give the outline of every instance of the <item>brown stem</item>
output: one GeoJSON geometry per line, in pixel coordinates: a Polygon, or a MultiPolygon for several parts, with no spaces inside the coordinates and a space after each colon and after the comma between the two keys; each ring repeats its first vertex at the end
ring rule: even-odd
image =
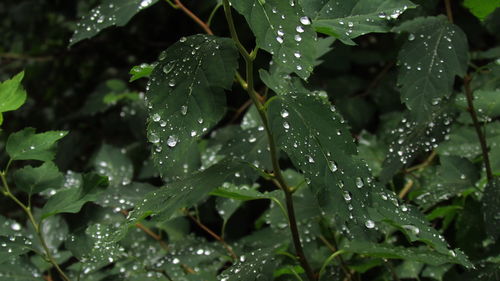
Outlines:
{"type": "Polygon", "coordinates": [[[416,170],[420,170],[428,166],[432,163],[433,160],[437,155],[436,151],[432,151],[432,152],[427,159],[423,162],[419,164],[409,168],[405,170],[406,173],[410,173],[416,170]]]}
{"type": "Polygon", "coordinates": [[[409,192],[413,186],[414,185],[414,181],[410,179],[409,179],[401,191],[399,192],[398,197],[401,199],[403,199],[409,192]]]}
{"type": "Polygon", "coordinates": [[[451,23],[453,23],[453,16],[451,7],[451,3],[450,0],[444,0],[446,9],[446,13],[448,18],[448,21],[451,23]]]}
{"type": "Polygon", "coordinates": [[[179,8],[188,16],[196,22],[207,34],[212,35],[214,34],[210,27],[203,21],[186,7],[183,4],[180,0],[175,0],[175,3],[177,6],[179,8]]]}
{"type": "Polygon", "coordinates": [[[194,217],[190,214],[186,212],[186,215],[192,220],[202,229],[215,239],[220,242],[235,262],[239,259],[235,253],[232,249],[225,241],[223,238],[215,233],[201,222],[200,220],[194,217]]]}
{"type": "Polygon", "coordinates": [[[485,165],[486,172],[488,181],[491,182],[493,179],[493,174],[490,163],[487,144],[485,136],[482,131],[473,102],[473,92],[470,85],[472,78],[468,73],[464,78],[464,84],[465,92],[468,104],[468,112],[469,112],[479,140],[481,147],[483,157],[483,161],[485,165]]]}

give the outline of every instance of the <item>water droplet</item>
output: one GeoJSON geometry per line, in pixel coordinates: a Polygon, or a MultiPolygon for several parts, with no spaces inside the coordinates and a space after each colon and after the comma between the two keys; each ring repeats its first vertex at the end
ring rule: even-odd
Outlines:
{"type": "Polygon", "coordinates": [[[371,220],[367,220],[365,223],[365,226],[370,229],[371,229],[375,227],[375,223],[371,220]]]}
{"type": "Polygon", "coordinates": [[[173,69],[175,65],[174,63],[169,63],[165,65],[164,64],[163,71],[165,74],[169,74],[173,69]]]}
{"type": "Polygon", "coordinates": [[[277,36],[276,39],[277,42],[281,44],[283,43],[283,38],[279,36],[277,36]]]}
{"type": "Polygon", "coordinates": [[[283,121],[283,126],[285,129],[289,129],[290,127],[289,123],[285,121],[284,123],[283,121]]]}
{"type": "Polygon", "coordinates": [[[182,105],[184,106],[181,106],[181,113],[182,115],[186,115],[188,110],[188,107],[186,105],[182,105]]]}
{"type": "Polygon", "coordinates": [[[183,42],[181,43],[186,42],[187,38],[185,37],[181,37],[179,41],[179,42],[183,42]]]}
{"type": "Polygon", "coordinates": [[[155,144],[159,143],[160,139],[157,134],[156,134],[152,132],[148,134],[148,139],[151,143],[155,144]]]}
{"type": "Polygon", "coordinates": [[[281,116],[284,118],[288,117],[289,116],[289,112],[287,110],[283,109],[281,112],[281,116]]]}
{"type": "Polygon", "coordinates": [[[303,33],[304,32],[304,28],[303,27],[299,25],[299,26],[296,27],[296,31],[299,33],[303,33]]]}
{"type": "Polygon", "coordinates": [[[167,140],[167,145],[170,147],[175,147],[178,142],[178,137],[174,135],[170,136],[169,137],[167,140]]]}
{"type": "Polygon", "coordinates": [[[301,36],[297,34],[297,36],[296,34],[294,38],[295,40],[295,41],[299,42],[303,39],[302,38],[301,36]]]}
{"type": "Polygon", "coordinates": [[[159,122],[161,118],[159,114],[158,113],[154,113],[152,116],[152,120],[155,122],[159,122]]]}
{"type": "Polygon", "coordinates": [[[339,169],[338,168],[335,162],[333,161],[329,161],[328,164],[330,171],[335,172],[339,169]]]}
{"type": "Polygon", "coordinates": [[[300,58],[301,57],[301,53],[298,51],[297,50],[294,54],[294,55],[296,58],[300,58]]]}
{"type": "Polygon", "coordinates": [[[415,35],[410,33],[408,36],[408,40],[411,41],[413,41],[415,39],[415,35]]]}
{"type": "Polygon", "coordinates": [[[304,25],[309,25],[311,24],[310,19],[306,16],[304,16],[300,18],[300,22],[304,25]]]}
{"type": "Polygon", "coordinates": [[[364,185],[363,179],[362,179],[359,177],[357,177],[355,181],[356,181],[356,185],[358,188],[362,188],[364,185]]]}

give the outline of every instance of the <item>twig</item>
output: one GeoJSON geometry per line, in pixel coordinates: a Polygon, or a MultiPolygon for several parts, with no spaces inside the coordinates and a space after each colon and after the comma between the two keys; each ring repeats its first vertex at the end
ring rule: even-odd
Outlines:
{"type": "Polygon", "coordinates": [[[464,78],[464,82],[465,94],[467,99],[468,105],[468,111],[471,117],[480,143],[483,157],[483,161],[485,165],[486,172],[488,181],[491,182],[493,179],[493,174],[489,158],[487,143],[485,136],[482,131],[473,102],[473,92],[470,85],[472,78],[468,73],[464,78]]]}
{"type": "Polygon", "coordinates": [[[198,219],[193,216],[186,211],[186,215],[193,221],[201,228],[211,236],[218,241],[219,241],[229,254],[235,262],[239,259],[235,253],[232,249],[222,237],[218,235],[206,226],[198,219]]]}
{"type": "MultiPolygon", "coordinates": [[[[169,249],[168,245],[164,242],[162,237],[141,223],[138,222],[134,225],[138,228],[147,234],[158,242],[162,248],[166,251],[170,250],[169,249]]],[[[121,213],[126,216],[128,216],[128,211],[126,210],[121,210],[121,213]]]]}
{"type": "Polygon", "coordinates": [[[207,34],[212,35],[214,34],[210,27],[203,21],[186,7],[183,4],[180,0],[175,0],[175,2],[176,6],[180,9],[188,16],[196,22],[207,34]]]}
{"type": "Polygon", "coordinates": [[[451,7],[451,3],[450,0],[444,0],[446,9],[446,13],[448,18],[448,21],[451,23],[453,23],[453,16],[451,7]]]}
{"type": "Polygon", "coordinates": [[[53,58],[53,56],[31,56],[22,54],[10,53],[0,53],[0,58],[6,59],[17,60],[25,60],[42,62],[52,60],[53,58]]]}
{"type": "Polygon", "coordinates": [[[279,183],[285,195],[287,209],[289,221],[290,230],[292,234],[293,242],[297,256],[301,265],[305,271],[307,276],[310,281],[315,281],[317,279],[303,251],[298,230],[293,203],[292,193],[287,185],[281,172],[277,150],[277,147],[270,129],[266,111],[254,89],[253,70],[253,62],[258,52],[258,48],[256,48],[249,54],[239,40],[233,20],[230,4],[228,0],[223,0],[224,9],[231,36],[238,48],[246,63],[246,70],[247,92],[256,107],[258,111],[266,132],[269,144],[271,159],[275,176],[279,183]]]}
{"type": "Polygon", "coordinates": [[[398,197],[401,199],[403,199],[409,192],[413,186],[414,185],[414,181],[410,179],[409,179],[401,191],[399,192],[398,197]]]}
{"type": "Polygon", "coordinates": [[[437,152],[433,150],[432,152],[427,159],[423,162],[419,164],[409,168],[405,170],[405,173],[410,173],[416,170],[420,170],[430,165],[434,159],[437,155],[437,152]]]}

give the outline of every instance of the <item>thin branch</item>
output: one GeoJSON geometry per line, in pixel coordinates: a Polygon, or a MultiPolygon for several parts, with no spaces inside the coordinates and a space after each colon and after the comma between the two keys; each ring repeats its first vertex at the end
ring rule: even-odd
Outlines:
{"type": "Polygon", "coordinates": [[[266,111],[262,104],[254,89],[253,68],[253,62],[258,52],[258,48],[256,48],[249,54],[239,40],[233,20],[231,12],[231,8],[228,0],[223,0],[224,9],[226,18],[232,38],[235,42],[241,54],[244,58],[246,63],[246,70],[247,92],[256,107],[258,111],[266,132],[269,144],[271,159],[275,176],[285,194],[286,203],[289,221],[290,230],[292,234],[293,242],[297,256],[301,265],[304,269],[309,280],[314,281],[317,279],[311,267],[308,262],[303,250],[301,244],[293,202],[292,194],[283,177],[279,163],[279,159],[276,145],[270,129],[266,111]]]}
{"type": "Polygon", "coordinates": [[[470,85],[473,78],[468,74],[464,78],[464,82],[465,94],[467,99],[468,105],[468,112],[469,112],[475,128],[481,147],[483,157],[483,161],[486,169],[487,178],[490,183],[493,179],[493,174],[489,158],[487,143],[486,138],[481,128],[473,102],[473,92],[470,85]]]}
{"type": "Polygon", "coordinates": [[[403,199],[409,192],[414,185],[414,181],[410,179],[409,179],[401,191],[399,192],[398,197],[401,199],[403,199]]]}
{"type": "Polygon", "coordinates": [[[451,7],[451,3],[450,0],[444,0],[446,9],[446,13],[448,18],[448,21],[451,23],[453,23],[453,16],[451,7]]]}
{"type": "Polygon", "coordinates": [[[186,215],[193,221],[201,228],[211,236],[218,241],[219,241],[229,254],[235,262],[238,260],[238,257],[232,249],[221,236],[218,235],[202,223],[201,221],[190,214],[186,212],[186,215]]]}
{"type": "MultiPolygon", "coordinates": [[[[139,222],[135,224],[135,226],[151,237],[156,240],[165,251],[168,251],[169,249],[168,245],[164,242],[162,237],[141,223],[139,223],[139,222]]],[[[128,216],[128,211],[126,210],[121,210],[121,213],[126,216],[128,216]]]]}
{"type": "Polygon", "coordinates": [[[55,57],[51,56],[33,56],[21,54],[13,53],[0,53],[0,58],[4,59],[15,60],[22,60],[33,61],[42,62],[51,60],[55,57]]]}
{"type": "Polygon", "coordinates": [[[410,173],[416,170],[420,170],[429,166],[437,155],[437,152],[433,150],[432,152],[427,159],[423,162],[419,164],[409,168],[405,170],[405,173],[410,173]]]}
{"type": "Polygon", "coordinates": [[[180,0],[175,0],[175,2],[176,6],[180,9],[188,16],[196,22],[207,34],[212,35],[214,34],[210,27],[203,21],[186,7],[183,4],[180,0]]]}

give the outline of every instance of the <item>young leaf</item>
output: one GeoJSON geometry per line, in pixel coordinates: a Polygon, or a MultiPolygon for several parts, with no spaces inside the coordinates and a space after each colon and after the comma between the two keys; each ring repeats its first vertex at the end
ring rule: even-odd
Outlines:
{"type": "Polygon", "coordinates": [[[478,19],[483,20],[490,14],[496,10],[500,5],[500,3],[496,0],[464,0],[463,5],[468,9],[469,9],[472,14],[478,18],[478,19]]]}
{"type": "Polygon", "coordinates": [[[50,188],[57,189],[61,188],[64,180],[64,176],[53,162],[44,162],[41,166],[37,167],[27,166],[14,172],[14,180],[17,188],[31,195],[37,193],[38,193],[50,188]]]}
{"type": "Polygon", "coordinates": [[[317,39],[314,31],[311,27],[311,20],[305,15],[297,1],[269,0],[264,1],[258,0],[234,0],[230,2],[236,10],[245,17],[256,38],[257,46],[262,49],[267,51],[273,55],[273,63],[288,73],[295,73],[304,79],[308,78],[313,70],[315,63],[315,42],[317,39]]]}
{"type": "Polygon", "coordinates": [[[19,108],[19,107],[23,105],[26,99],[26,92],[22,86],[21,82],[24,76],[24,72],[20,72],[20,73],[13,77],[12,79],[4,81],[0,83],[0,125],[2,125],[3,119],[2,113],[5,112],[15,110],[19,108]]]}
{"type": "Polygon", "coordinates": [[[221,119],[225,111],[225,100],[224,89],[230,88],[236,71],[238,55],[236,48],[231,40],[204,35],[196,35],[182,39],[167,49],[160,59],[151,76],[147,97],[149,108],[148,140],[154,144],[153,157],[161,175],[186,155],[188,149],[206,132],[221,119]]]}
{"type": "Polygon", "coordinates": [[[365,34],[376,32],[381,33],[390,31],[390,21],[396,19],[409,8],[417,7],[413,3],[407,0],[345,0],[341,1],[315,0],[301,0],[302,4],[307,15],[312,18],[313,25],[317,32],[329,35],[339,39],[345,44],[350,45],[356,45],[352,39],[365,34]]]}
{"type": "Polygon", "coordinates": [[[42,220],[50,216],[61,213],[77,213],[85,203],[96,200],[104,189],[108,184],[107,179],[96,174],[87,174],[83,176],[83,185],[77,188],[63,190],[50,197],[46,204],[44,206],[41,212],[42,214],[41,218],[42,220]]]}
{"type": "Polygon", "coordinates": [[[7,141],[6,150],[12,160],[32,160],[49,161],[53,159],[55,155],[55,143],[69,132],[65,131],[50,131],[43,133],[36,134],[34,128],[26,128],[10,135],[7,141]]]}
{"type": "Polygon", "coordinates": [[[496,240],[500,235],[500,179],[498,177],[488,183],[484,191],[482,201],[483,213],[486,229],[488,234],[496,240]]]}
{"type": "Polygon", "coordinates": [[[70,41],[69,47],[82,40],[96,36],[100,31],[111,26],[124,26],[136,14],[142,10],[156,3],[159,0],[105,0],[105,1],[93,9],[85,16],[80,19],[70,41]]]}
{"type": "Polygon", "coordinates": [[[401,90],[402,100],[410,110],[421,116],[426,116],[433,106],[439,104],[442,99],[451,95],[453,83],[456,75],[462,76],[466,73],[468,62],[468,48],[467,39],[463,31],[458,27],[449,23],[443,15],[436,17],[422,17],[407,21],[392,30],[396,32],[408,32],[408,38],[400,50],[399,57],[400,70],[398,81],[402,86],[401,90]]]}
{"type": "Polygon", "coordinates": [[[135,66],[130,70],[129,74],[131,74],[131,78],[130,78],[129,82],[132,82],[141,78],[149,78],[154,68],[157,64],[158,63],[146,64],[148,63],[144,63],[139,65],[135,66]]]}

